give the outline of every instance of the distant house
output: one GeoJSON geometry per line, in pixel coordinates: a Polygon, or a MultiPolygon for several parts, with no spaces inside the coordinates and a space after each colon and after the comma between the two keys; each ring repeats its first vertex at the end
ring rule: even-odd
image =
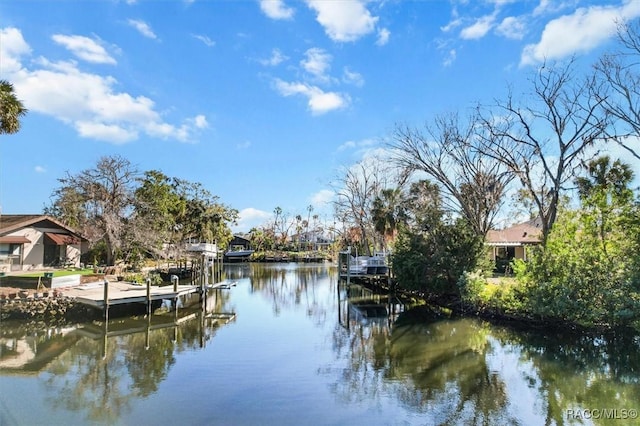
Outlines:
{"type": "Polygon", "coordinates": [[[485,241],[486,245],[492,248],[490,252],[491,259],[495,262],[497,272],[504,272],[505,268],[512,260],[517,259],[527,260],[527,254],[526,247],[534,245],[540,244],[542,237],[542,224],[539,218],[525,222],[517,224],[502,230],[490,230],[487,234],[485,241]]]}
{"type": "Polygon", "coordinates": [[[88,241],[75,231],[52,217],[44,215],[0,215],[0,271],[5,272],[38,269],[45,267],[53,267],[80,266],[80,256],[88,250],[88,241]]]}
{"type": "Polygon", "coordinates": [[[308,250],[326,250],[331,246],[331,241],[328,237],[317,231],[310,231],[308,232],[302,232],[298,234],[295,234],[289,237],[289,242],[292,244],[308,250]]]}
{"type": "Polygon", "coordinates": [[[244,237],[238,235],[234,235],[233,239],[229,242],[228,247],[228,251],[234,251],[247,250],[251,249],[251,244],[250,240],[244,237]]]}

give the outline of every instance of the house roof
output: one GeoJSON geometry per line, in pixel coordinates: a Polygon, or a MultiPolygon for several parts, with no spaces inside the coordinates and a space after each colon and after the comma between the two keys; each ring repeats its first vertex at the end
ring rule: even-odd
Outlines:
{"type": "Polygon", "coordinates": [[[540,218],[517,224],[502,230],[490,230],[487,234],[485,242],[490,245],[515,245],[536,244],[541,242],[542,232],[542,223],[540,218]]]}
{"type": "Polygon", "coordinates": [[[56,219],[47,215],[8,215],[2,214],[0,217],[0,236],[13,232],[20,229],[44,222],[47,222],[65,230],[69,233],[84,239],[78,232],[56,219]]]}

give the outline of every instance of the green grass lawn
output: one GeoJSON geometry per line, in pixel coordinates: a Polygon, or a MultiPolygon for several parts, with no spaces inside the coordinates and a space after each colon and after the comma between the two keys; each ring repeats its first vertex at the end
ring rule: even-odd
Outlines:
{"type": "MultiPolygon", "coordinates": [[[[94,273],[92,269],[73,269],[71,270],[59,270],[53,271],[53,277],[59,277],[63,276],[80,274],[81,275],[89,275],[94,273]]],[[[37,273],[23,274],[19,275],[22,277],[39,277],[44,276],[44,272],[35,272],[37,273]]],[[[49,272],[51,271],[46,271],[49,272]]]]}

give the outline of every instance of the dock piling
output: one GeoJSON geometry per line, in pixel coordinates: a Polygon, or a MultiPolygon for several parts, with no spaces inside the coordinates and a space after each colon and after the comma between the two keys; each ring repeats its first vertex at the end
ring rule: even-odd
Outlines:
{"type": "Polygon", "coordinates": [[[107,279],[104,279],[104,296],[103,294],[104,302],[104,318],[105,324],[108,320],[109,300],[109,283],[107,279]]]}
{"type": "Polygon", "coordinates": [[[146,282],[147,286],[146,293],[147,309],[147,313],[150,317],[152,309],[151,290],[151,279],[147,277],[146,282]]]}

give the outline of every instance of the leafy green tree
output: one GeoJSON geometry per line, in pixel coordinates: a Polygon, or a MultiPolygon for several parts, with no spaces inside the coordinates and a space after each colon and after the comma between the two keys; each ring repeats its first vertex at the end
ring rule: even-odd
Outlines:
{"type": "Polygon", "coordinates": [[[134,197],[135,215],[132,219],[134,223],[131,229],[133,235],[131,239],[139,243],[143,250],[157,259],[168,254],[164,248],[166,244],[175,244],[175,234],[177,227],[177,219],[185,208],[183,199],[177,194],[173,180],[158,170],[145,171],[143,178],[139,178],[139,186],[135,189],[134,197]]]}
{"type": "Polygon", "coordinates": [[[458,280],[464,272],[474,270],[483,252],[483,239],[465,219],[450,220],[445,216],[441,206],[439,191],[435,185],[426,181],[421,181],[412,185],[408,199],[407,207],[409,220],[402,225],[394,248],[393,263],[393,270],[398,282],[401,287],[436,295],[450,295],[459,296],[458,280]]]}
{"type": "Polygon", "coordinates": [[[5,80],[0,80],[0,134],[10,134],[17,133],[20,129],[20,119],[25,116],[28,110],[24,106],[22,102],[16,97],[13,85],[5,80]]]}
{"type": "Polygon", "coordinates": [[[194,183],[179,179],[174,179],[173,186],[180,200],[179,206],[183,207],[175,215],[176,241],[183,241],[187,238],[194,238],[202,241],[215,242],[224,247],[233,237],[228,225],[235,222],[239,216],[237,210],[221,203],[218,196],[214,196],[199,183],[194,183]]]}
{"type": "Polygon", "coordinates": [[[591,222],[588,227],[595,231],[602,244],[602,249],[605,255],[607,254],[607,238],[616,226],[615,220],[623,220],[629,214],[623,210],[631,208],[633,199],[633,191],[629,188],[634,176],[630,166],[617,160],[612,163],[609,156],[601,156],[589,162],[586,167],[589,176],[576,178],[576,183],[583,208],[591,214],[591,222]]]}
{"type": "Polygon", "coordinates": [[[107,264],[112,265],[118,256],[127,261],[150,254],[157,258],[163,254],[163,245],[169,244],[179,248],[187,238],[216,243],[224,247],[232,237],[229,225],[237,220],[238,212],[234,209],[219,202],[219,198],[213,195],[200,184],[169,177],[157,170],[147,171],[142,177],[127,159],[117,156],[100,158],[95,168],[85,170],[75,175],[69,173],[59,180],[62,185],[54,191],[52,204],[44,210],[73,227],[77,227],[92,243],[93,247],[103,247],[107,264]]]}
{"type": "Polygon", "coordinates": [[[587,164],[588,175],[577,180],[581,202],[581,209],[563,212],[549,236],[546,246],[535,253],[530,262],[517,266],[518,278],[525,283],[525,293],[531,313],[544,318],[568,321],[589,326],[598,325],[617,326],[630,324],[640,319],[640,263],[633,254],[640,250],[640,209],[633,199],[633,193],[628,186],[634,176],[628,166],[618,161],[611,163],[608,157],[600,157],[587,164]]]}

